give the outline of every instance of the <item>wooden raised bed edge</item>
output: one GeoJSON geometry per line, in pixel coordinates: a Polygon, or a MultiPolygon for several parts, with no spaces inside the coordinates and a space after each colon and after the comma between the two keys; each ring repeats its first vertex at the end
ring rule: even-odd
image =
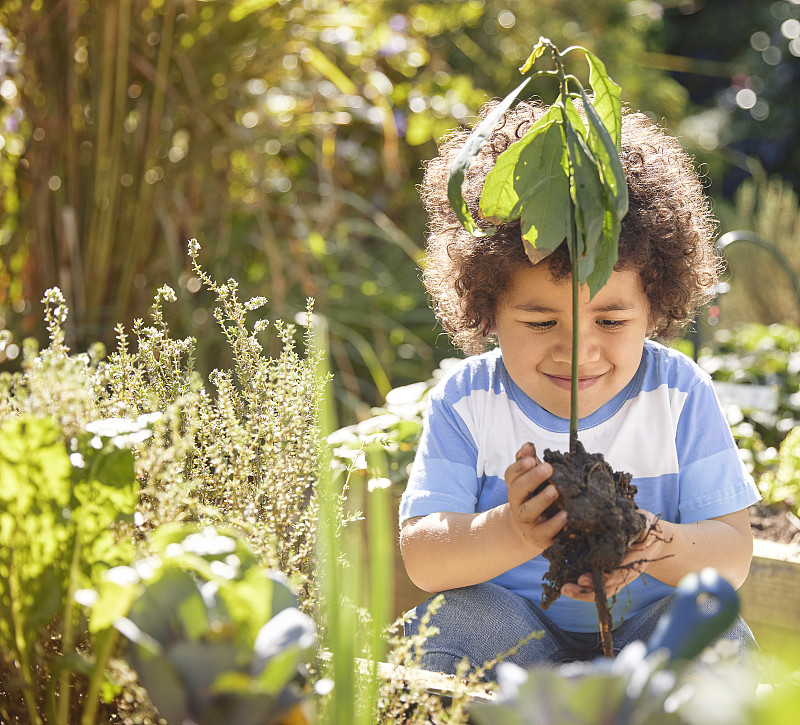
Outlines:
{"type": "Polygon", "coordinates": [[[743,617],[751,628],[762,649],[776,650],[776,654],[791,647],[795,649],[800,642],[800,546],[755,539],[754,544],[754,553],[749,575],[739,592],[743,617]]]}

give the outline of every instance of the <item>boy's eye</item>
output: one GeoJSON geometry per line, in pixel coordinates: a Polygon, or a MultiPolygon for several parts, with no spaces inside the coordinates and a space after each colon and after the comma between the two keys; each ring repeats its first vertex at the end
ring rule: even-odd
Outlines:
{"type": "Polygon", "coordinates": [[[525,321],[524,324],[532,329],[541,331],[551,329],[556,324],[555,321],[545,321],[541,322],[525,321]]]}
{"type": "Polygon", "coordinates": [[[598,320],[598,324],[603,327],[609,329],[613,329],[618,328],[624,326],[627,322],[627,320],[618,320],[602,319],[598,320]]]}

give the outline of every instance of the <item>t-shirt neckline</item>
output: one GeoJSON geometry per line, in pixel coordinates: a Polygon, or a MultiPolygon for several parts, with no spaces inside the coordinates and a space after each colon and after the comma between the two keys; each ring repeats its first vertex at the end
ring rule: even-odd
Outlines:
{"type": "MultiPolygon", "coordinates": [[[[525,393],[510,376],[505,366],[501,355],[498,355],[498,361],[510,396],[526,416],[542,428],[557,433],[569,433],[569,419],[557,416],[545,409],[525,393]]],[[[636,396],[641,386],[643,375],[646,351],[643,350],[642,359],[633,377],[625,387],[610,400],[588,416],[578,419],[578,431],[590,429],[606,421],[618,412],[627,400],[636,396]]]]}

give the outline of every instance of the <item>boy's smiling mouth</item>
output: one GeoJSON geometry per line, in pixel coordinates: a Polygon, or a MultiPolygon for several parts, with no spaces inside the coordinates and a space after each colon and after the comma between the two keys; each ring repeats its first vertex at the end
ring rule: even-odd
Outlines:
{"type": "MultiPolygon", "coordinates": [[[[580,376],[578,379],[578,391],[583,390],[592,386],[602,377],[602,373],[597,375],[589,376],[580,376]]],[[[544,375],[549,379],[558,387],[567,390],[569,390],[571,386],[571,381],[570,377],[566,377],[546,374],[544,375]]]]}

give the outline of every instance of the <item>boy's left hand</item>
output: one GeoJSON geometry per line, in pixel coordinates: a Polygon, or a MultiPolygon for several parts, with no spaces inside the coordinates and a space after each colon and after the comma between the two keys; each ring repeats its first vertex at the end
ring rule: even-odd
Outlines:
{"type": "MultiPolygon", "coordinates": [[[[645,533],[630,549],[617,570],[605,576],[605,586],[607,599],[613,597],[625,586],[629,584],[645,571],[650,563],[665,556],[665,546],[669,543],[664,534],[663,527],[664,522],[649,511],[637,509],[646,518],[645,533]]],[[[576,600],[590,602],[595,601],[592,574],[586,573],[579,577],[577,583],[568,583],[562,586],[561,594],[576,600]]]]}

